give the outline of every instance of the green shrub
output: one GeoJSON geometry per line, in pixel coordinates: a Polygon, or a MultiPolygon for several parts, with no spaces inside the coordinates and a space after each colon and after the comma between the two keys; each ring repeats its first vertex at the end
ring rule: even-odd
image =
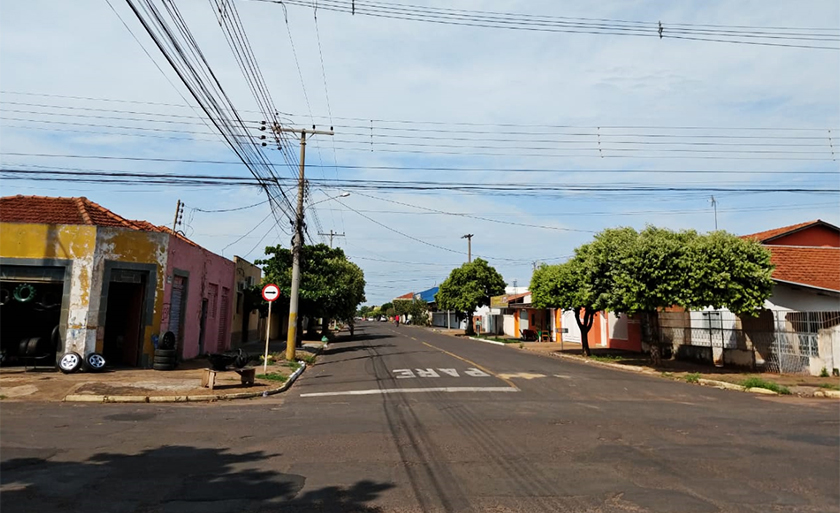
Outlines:
{"type": "Polygon", "coordinates": [[[684,378],[686,382],[691,383],[698,383],[700,378],[700,374],[698,373],[690,373],[684,376],[684,378]]]}
{"type": "Polygon", "coordinates": [[[770,390],[780,394],[788,395],[792,392],[786,387],[778,384],[758,377],[749,377],[740,384],[746,388],[762,388],[770,390]]]}
{"type": "Polygon", "coordinates": [[[821,371],[819,376],[822,377],[830,377],[828,372],[826,368],[824,366],[821,371]]]}

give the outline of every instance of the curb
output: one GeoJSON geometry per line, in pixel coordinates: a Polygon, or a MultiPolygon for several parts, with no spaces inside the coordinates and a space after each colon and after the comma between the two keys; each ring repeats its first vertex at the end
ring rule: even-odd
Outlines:
{"type": "Polygon", "coordinates": [[[827,398],[840,399],[840,391],[832,390],[819,390],[813,393],[815,397],[823,397],[827,398]]]}
{"type": "Polygon", "coordinates": [[[224,400],[246,399],[260,397],[266,397],[286,391],[307,367],[306,362],[300,361],[301,366],[290,375],[287,381],[280,387],[259,392],[242,392],[229,394],[207,395],[159,396],[100,395],[69,394],[62,400],[66,402],[113,403],[171,403],[194,402],[212,402],[224,400]]]}
{"type": "MultiPolygon", "coordinates": [[[[739,391],[744,391],[744,387],[731,383],[722,381],[700,378],[698,381],[699,384],[705,386],[709,386],[718,388],[723,389],[739,391]]],[[[772,393],[775,394],[775,392],[772,393]]]]}
{"type": "Polygon", "coordinates": [[[465,337],[469,339],[482,342],[497,345],[503,346],[507,346],[508,344],[496,341],[477,338],[475,337],[465,337]]]}
{"type": "MultiPolygon", "coordinates": [[[[653,375],[657,375],[658,372],[644,367],[633,365],[625,365],[608,362],[604,362],[568,355],[561,354],[552,352],[547,354],[555,357],[584,364],[594,365],[634,372],[653,375]]],[[[530,350],[526,346],[525,350],[539,354],[542,354],[542,352],[530,350]]]]}

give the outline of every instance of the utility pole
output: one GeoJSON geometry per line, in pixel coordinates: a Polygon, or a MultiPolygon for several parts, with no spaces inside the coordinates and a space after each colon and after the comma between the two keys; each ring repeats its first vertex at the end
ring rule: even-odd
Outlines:
{"type": "Polygon", "coordinates": [[[467,234],[461,237],[463,240],[464,238],[468,240],[468,263],[471,263],[471,240],[474,235],[472,234],[467,234]]]}
{"type": "Polygon", "coordinates": [[[718,229],[717,214],[716,205],[717,203],[714,196],[712,195],[710,200],[714,210],[715,231],[719,230],[718,229]]]}
{"type": "Polygon", "coordinates": [[[297,129],[275,126],[274,131],[282,132],[300,133],[300,153],[299,176],[295,231],[293,239],[293,264],[287,336],[286,361],[294,361],[297,336],[297,325],[300,279],[300,264],[303,241],[304,206],[305,178],[305,151],[307,134],[314,135],[334,135],[332,128],[328,131],[318,131],[313,125],[313,129],[297,129]]]}
{"type": "Polygon", "coordinates": [[[330,238],[330,248],[334,247],[333,246],[333,237],[343,237],[345,236],[344,232],[340,233],[335,232],[331,229],[329,233],[320,233],[319,231],[318,235],[325,236],[329,236],[330,238]]]}
{"type": "Polygon", "coordinates": [[[182,221],[183,215],[183,209],[185,205],[178,199],[176,207],[176,210],[173,222],[172,231],[176,231],[177,225],[182,221]]]}

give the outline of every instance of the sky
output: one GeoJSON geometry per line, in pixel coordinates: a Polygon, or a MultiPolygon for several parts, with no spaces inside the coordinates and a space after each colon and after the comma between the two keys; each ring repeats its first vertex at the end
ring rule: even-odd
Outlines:
{"type": "MultiPolygon", "coordinates": [[[[237,0],[235,5],[272,100],[286,127],[334,129],[335,136],[316,135],[307,143],[307,229],[313,241],[330,243],[317,233],[341,233],[332,241],[365,271],[367,304],[380,304],[408,292],[418,292],[440,284],[453,268],[467,261],[467,234],[472,234],[472,256],[488,259],[510,285],[527,286],[535,265],[562,262],[601,229],[620,226],[715,230],[744,234],[816,219],[840,225],[840,195],[812,190],[840,188],[840,169],[835,158],[840,142],[840,2],[809,0],[807,9],[791,1],[546,1],[480,0],[421,3],[425,6],[572,18],[662,22],[666,36],[672,28],[720,25],[751,27],[819,28],[833,35],[833,42],[808,43],[837,49],[817,49],[619,35],[516,30],[437,24],[364,15],[361,0],[356,15],[325,9],[342,1],[277,3],[237,0]],[[753,189],[804,189],[808,192],[757,192],[753,189]]],[[[1,0],[0,5],[0,156],[4,169],[106,170],[154,175],[168,173],[250,177],[249,171],[219,136],[124,0],[85,0],[63,2],[1,0]]],[[[84,196],[125,217],[171,226],[178,199],[186,204],[182,229],[193,241],[229,258],[260,259],[266,245],[291,244],[289,220],[273,218],[264,192],[253,186],[212,187],[17,180],[2,174],[1,195],[84,196]]],[[[254,137],[264,119],[218,23],[212,2],[188,0],[175,2],[211,68],[254,137]]],[[[290,180],[296,172],[271,143],[262,152],[290,180]]],[[[291,139],[286,150],[297,160],[298,145],[291,139]]],[[[776,29],[724,29],[756,32],[776,29]]]]}

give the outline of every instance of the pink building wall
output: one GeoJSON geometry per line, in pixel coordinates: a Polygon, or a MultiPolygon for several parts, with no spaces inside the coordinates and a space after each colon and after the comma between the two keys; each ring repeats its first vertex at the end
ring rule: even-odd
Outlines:
{"type": "Polygon", "coordinates": [[[169,330],[172,290],[173,284],[177,276],[186,274],[186,300],[183,312],[183,334],[178,346],[179,354],[184,359],[194,358],[203,353],[224,351],[230,348],[233,311],[235,307],[236,292],[235,287],[235,266],[234,262],[175,236],[170,236],[168,251],[164,296],[164,309],[161,321],[161,335],[169,330]],[[203,349],[199,347],[201,324],[202,302],[205,298],[209,301],[203,340],[203,349]],[[227,304],[221,299],[225,290],[227,291],[227,304]]]}

